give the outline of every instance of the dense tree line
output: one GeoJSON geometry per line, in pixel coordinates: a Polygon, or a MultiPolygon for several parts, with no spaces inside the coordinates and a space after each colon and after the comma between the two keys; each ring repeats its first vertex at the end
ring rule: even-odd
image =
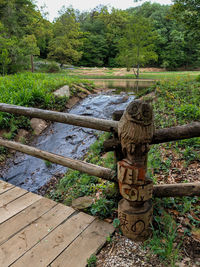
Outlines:
{"type": "Polygon", "coordinates": [[[0,74],[13,73],[30,67],[30,57],[34,56],[38,56],[42,58],[54,59],[61,64],[75,64],[81,66],[95,66],[99,67],[103,66],[112,67],[126,66],[127,68],[136,67],[136,77],[139,66],[150,66],[163,67],[170,69],[197,67],[200,65],[200,13],[198,1],[190,0],[173,0],[174,4],[170,6],[147,2],[138,7],[125,10],[120,10],[113,8],[110,10],[105,6],[99,6],[89,12],[81,12],[70,7],[66,8],[63,7],[58,16],[52,23],[47,20],[40,10],[39,11],[31,0],[0,0],[0,74]]]}

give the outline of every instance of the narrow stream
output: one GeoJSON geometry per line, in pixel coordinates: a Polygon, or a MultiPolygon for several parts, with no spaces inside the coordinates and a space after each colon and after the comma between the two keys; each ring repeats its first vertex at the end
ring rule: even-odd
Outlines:
{"type": "MultiPolygon", "coordinates": [[[[82,159],[90,145],[96,140],[96,130],[89,129],[58,123],[52,123],[50,127],[41,135],[35,139],[31,145],[40,149],[76,159],[82,159]]],[[[66,172],[67,168],[56,164],[52,164],[48,167],[43,160],[35,158],[34,157],[17,152],[14,159],[8,161],[7,167],[2,170],[0,168],[0,178],[17,186],[19,186],[29,191],[36,192],[42,186],[49,181],[51,177],[57,174],[61,174],[66,172]]],[[[70,110],[70,113],[107,119],[111,118],[113,112],[116,110],[124,109],[130,101],[134,100],[134,96],[123,93],[116,95],[109,93],[103,93],[96,95],[90,95],[70,110]]]]}

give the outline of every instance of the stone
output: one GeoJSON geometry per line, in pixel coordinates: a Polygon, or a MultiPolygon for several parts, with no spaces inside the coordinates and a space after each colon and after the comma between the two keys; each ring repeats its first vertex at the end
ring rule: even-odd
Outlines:
{"type": "Polygon", "coordinates": [[[70,90],[68,85],[66,85],[61,88],[55,91],[53,94],[56,96],[65,97],[63,96],[70,97],[70,90]]]}
{"type": "Polygon", "coordinates": [[[68,100],[66,104],[66,108],[70,109],[81,100],[79,99],[81,98],[74,96],[72,97],[68,100]]]}
{"type": "Polygon", "coordinates": [[[41,119],[36,118],[32,118],[34,119],[31,119],[30,124],[32,128],[34,131],[35,135],[39,135],[46,129],[48,125],[47,122],[41,119]]]}
{"type": "Polygon", "coordinates": [[[72,203],[72,207],[77,209],[82,210],[87,208],[91,206],[93,202],[93,198],[88,196],[83,196],[85,197],[81,197],[73,200],[72,203]]]}

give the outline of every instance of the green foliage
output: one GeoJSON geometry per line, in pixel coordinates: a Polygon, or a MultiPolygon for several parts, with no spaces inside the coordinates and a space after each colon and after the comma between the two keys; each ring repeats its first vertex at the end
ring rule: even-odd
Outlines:
{"type": "Polygon", "coordinates": [[[144,245],[149,247],[150,251],[159,256],[161,260],[162,260],[166,263],[170,264],[170,266],[176,266],[175,264],[179,258],[179,251],[181,244],[175,245],[175,241],[177,236],[177,226],[175,222],[170,215],[169,215],[163,211],[160,211],[158,215],[154,215],[154,222],[155,226],[152,226],[153,230],[153,235],[150,239],[146,241],[144,245]]]}
{"type": "Polygon", "coordinates": [[[47,66],[46,71],[46,72],[51,73],[55,73],[60,71],[61,70],[58,64],[57,64],[53,62],[47,66]]]}
{"type": "Polygon", "coordinates": [[[96,257],[93,253],[88,260],[87,258],[87,261],[88,267],[95,267],[96,265],[97,258],[96,257]]]}
{"type": "Polygon", "coordinates": [[[157,55],[154,51],[154,43],[156,36],[153,30],[149,20],[142,17],[137,16],[133,16],[129,18],[129,22],[126,27],[124,37],[119,40],[119,51],[118,60],[121,65],[130,68],[135,66],[137,69],[136,78],[139,78],[139,70],[140,66],[144,66],[148,62],[157,60],[157,55]]]}
{"type": "MultiPolygon", "coordinates": [[[[113,212],[117,206],[117,202],[119,198],[119,194],[117,186],[115,184],[87,174],[76,171],[70,170],[59,182],[56,189],[55,189],[49,193],[49,197],[55,200],[56,199],[62,202],[67,205],[70,205],[73,199],[87,195],[93,196],[94,200],[93,204],[86,210],[91,214],[97,216],[101,218],[105,218],[113,216],[113,212]]],[[[108,168],[114,168],[114,160],[113,153],[111,153],[105,159],[101,157],[101,152],[103,147],[103,143],[105,139],[108,134],[100,135],[98,139],[90,148],[88,153],[86,157],[86,161],[95,164],[107,167],[108,168]]]]}
{"type": "Polygon", "coordinates": [[[8,65],[11,61],[11,59],[9,57],[8,50],[6,49],[2,49],[0,56],[1,74],[2,72],[3,77],[6,73],[7,74],[8,69],[8,65]]]}
{"type": "Polygon", "coordinates": [[[175,113],[177,117],[178,118],[182,119],[186,119],[188,121],[196,120],[196,121],[200,120],[200,110],[198,106],[191,104],[182,104],[184,105],[179,106],[181,107],[175,108],[175,113]]]}
{"type": "Polygon", "coordinates": [[[120,220],[117,218],[116,217],[113,221],[113,225],[116,229],[117,228],[120,226],[120,220]]]}
{"type": "Polygon", "coordinates": [[[39,55],[41,50],[42,57],[46,52],[49,40],[51,36],[50,22],[48,22],[44,19],[31,0],[24,0],[20,1],[16,0],[12,0],[8,1],[0,1],[0,53],[1,57],[0,64],[0,70],[3,75],[7,73],[14,73],[25,69],[29,69],[30,63],[30,56],[28,59],[28,55],[39,55]]]}
{"type": "Polygon", "coordinates": [[[82,42],[81,39],[81,33],[79,29],[79,25],[76,21],[75,15],[75,11],[71,8],[67,8],[67,9],[62,11],[62,13],[59,18],[57,18],[53,26],[53,31],[54,35],[53,39],[49,42],[49,52],[48,57],[56,60],[62,64],[60,65],[67,64],[72,64],[77,62],[80,58],[82,53],[78,50],[82,42]]]}
{"type": "Polygon", "coordinates": [[[104,198],[99,198],[101,199],[98,199],[93,203],[91,208],[90,211],[92,215],[97,216],[102,219],[105,218],[109,217],[113,212],[113,209],[116,208],[116,203],[114,201],[108,200],[104,198]]]}
{"type": "MultiPolygon", "coordinates": [[[[0,102],[10,104],[25,106],[32,106],[40,108],[49,108],[47,109],[56,108],[59,110],[63,109],[68,98],[55,98],[52,92],[63,85],[68,84],[69,86],[74,83],[85,82],[75,78],[70,78],[65,75],[61,74],[37,74],[25,73],[23,74],[13,75],[2,77],[0,77],[0,102]]],[[[30,123],[28,117],[19,116],[0,112],[0,129],[8,129],[10,133],[9,132],[8,138],[13,138],[16,134],[19,128],[30,130],[30,123]]]]}
{"type": "Polygon", "coordinates": [[[50,161],[46,160],[44,162],[47,168],[49,168],[53,165],[52,164],[50,161]]]}
{"type": "Polygon", "coordinates": [[[199,33],[200,25],[200,20],[199,5],[199,1],[189,0],[173,0],[174,5],[173,5],[172,9],[174,13],[174,15],[178,21],[185,24],[193,33],[193,34],[197,34],[199,33]]]}

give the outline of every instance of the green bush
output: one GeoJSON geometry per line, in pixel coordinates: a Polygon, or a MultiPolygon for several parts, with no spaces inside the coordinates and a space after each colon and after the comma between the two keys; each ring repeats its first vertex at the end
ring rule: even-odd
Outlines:
{"type": "Polygon", "coordinates": [[[182,104],[184,105],[179,106],[181,107],[175,108],[175,113],[178,118],[182,119],[186,119],[188,121],[196,120],[200,120],[200,107],[197,106],[192,104],[182,104]]]}
{"type": "Polygon", "coordinates": [[[61,69],[60,68],[58,64],[56,63],[52,63],[48,65],[46,71],[49,73],[53,73],[60,72],[61,69]]]}

